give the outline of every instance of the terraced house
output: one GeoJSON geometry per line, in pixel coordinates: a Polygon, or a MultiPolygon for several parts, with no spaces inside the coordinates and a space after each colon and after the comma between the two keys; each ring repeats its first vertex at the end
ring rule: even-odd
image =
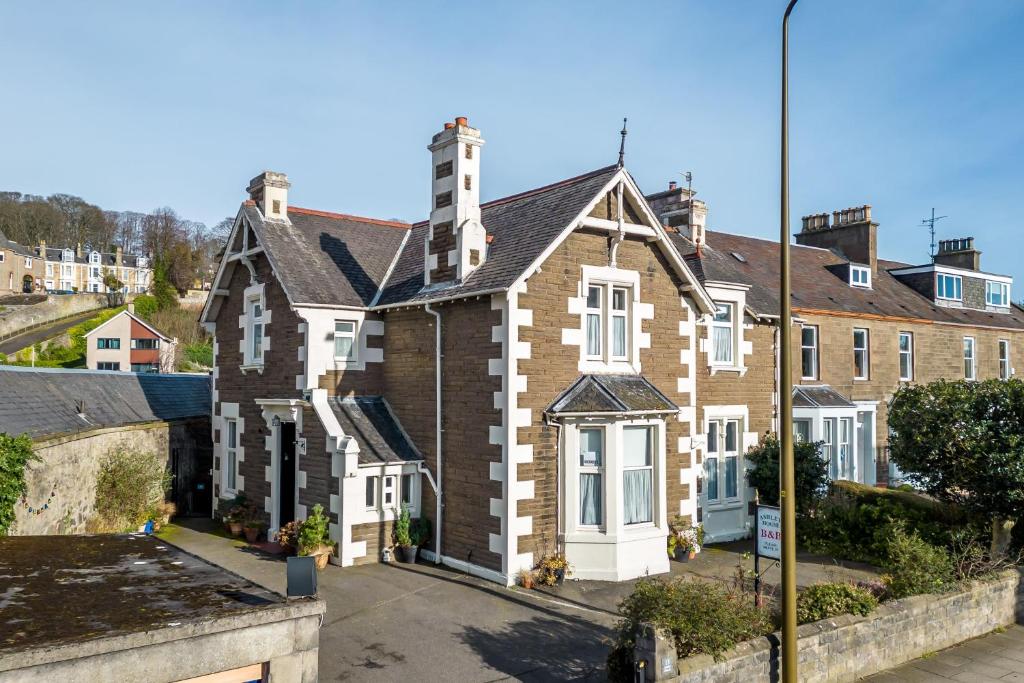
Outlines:
{"type": "MultiPolygon", "coordinates": [[[[751,497],[744,480],[746,450],[777,424],[778,299],[774,280],[778,261],[770,242],[707,230],[707,207],[677,186],[646,198],[621,163],[498,200],[480,204],[482,136],[459,117],[430,140],[429,219],[412,225],[292,206],[286,175],[267,171],[250,181],[201,320],[216,337],[213,391],[214,497],[222,507],[241,493],[262,507],[272,532],[321,503],[329,512],[339,565],[379,561],[402,504],[434,522],[426,557],[505,584],[552,552],[565,552],[579,578],[619,580],[668,570],[665,538],[675,516],[703,522],[712,541],[748,534],[751,497]]],[[[1024,328],[1024,314],[1010,306],[971,310],[972,298],[943,305],[928,295],[919,270],[874,259],[874,223],[857,229],[844,220],[827,228],[814,221],[794,249],[799,321],[808,375],[797,390],[801,435],[826,441],[836,477],[862,478],[884,464],[884,400],[897,385],[903,331],[914,334],[910,363],[915,380],[953,372],[959,365],[932,365],[931,355],[959,363],[960,336],[974,336],[978,378],[996,366],[980,355],[990,340],[1008,338],[1006,373],[1022,351],[1011,335],[1024,328]],[[865,252],[854,251],[843,237],[861,229],[872,238],[865,252]],[[863,265],[870,273],[867,283],[851,273],[863,265]]],[[[1005,280],[941,263],[932,265],[935,279],[956,269],[965,292],[970,278],[1005,280]]]]}
{"type": "MultiPolygon", "coordinates": [[[[901,475],[889,463],[887,449],[887,404],[900,384],[938,380],[1008,378],[1024,363],[1024,311],[1011,302],[1012,278],[982,271],[973,238],[942,240],[933,262],[916,266],[879,258],[877,251],[878,226],[868,205],[804,217],[791,252],[794,328],[794,428],[797,439],[821,441],[833,478],[883,485],[901,475]]],[[[703,229],[707,208],[683,188],[675,186],[647,198],[665,223],[679,226],[674,238],[681,253],[716,303],[716,314],[703,330],[697,367],[698,422],[707,438],[698,454],[706,473],[700,503],[705,530],[711,539],[734,538],[747,532],[750,492],[742,486],[743,452],[757,434],[776,427],[778,361],[778,242],[703,229]],[[698,218],[690,226],[689,204],[698,218]]]]}

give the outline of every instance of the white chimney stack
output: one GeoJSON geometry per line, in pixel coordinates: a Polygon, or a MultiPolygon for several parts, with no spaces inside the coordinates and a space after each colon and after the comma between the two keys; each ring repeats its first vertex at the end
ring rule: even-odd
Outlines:
{"type": "Polygon", "coordinates": [[[425,246],[425,285],[463,280],[486,260],[487,236],[481,221],[479,189],[480,150],[484,142],[478,130],[469,126],[466,117],[457,117],[454,123],[445,123],[442,131],[434,135],[429,149],[432,153],[432,185],[430,227],[425,246]]]}
{"type": "Polygon", "coordinates": [[[270,171],[265,171],[252,179],[246,189],[251,199],[256,203],[265,219],[273,219],[287,221],[288,190],[290,185],[286,174],[270,171]]]}

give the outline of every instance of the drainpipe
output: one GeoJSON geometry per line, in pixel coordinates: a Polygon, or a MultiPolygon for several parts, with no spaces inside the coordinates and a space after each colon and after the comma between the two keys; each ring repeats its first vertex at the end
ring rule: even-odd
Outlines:
{"type": "Polygon", "coordinates": [[[556,495],[555,499],[556,513],[556,533],[555,537],[556,545],[556,550],[560,550],[564,555],[565,551],[565,546],[564,541],[559,540],[562,536],[561,503],[564,485],[562,469],[562,425],[558,420],[552,419],[550,415],[545,414],[544,418],[547,425],[554,428],[556,432],[556,495]]]}
{"type": "Polygon", "coordinates": [[[436,484],[432,481],[434,486],[436,503],[435,522],[436,529],[435,538],[435,564],[441,564],[441,557],[443,492],[442,475],[442,380],[441,376],[442,366],[442,323],[440,313],[428,303],[424,307],[426,312],[434,316],[436,323],[435,346],[435,377],[436,439],[435,443],[436,461],[436,484]]]}

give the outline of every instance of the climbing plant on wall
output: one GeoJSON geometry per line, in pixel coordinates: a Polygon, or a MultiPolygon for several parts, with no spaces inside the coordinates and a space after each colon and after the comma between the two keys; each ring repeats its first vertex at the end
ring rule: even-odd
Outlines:
{"type": "Polygon", "coordinates": [[[15,519],[15,507],[17,502],[27,491],[25,472],[28,462],[38,458],[33,452],[31,439],[26,435],[14,437],[0,432],[0,536],[7,535],[15,519]]]}

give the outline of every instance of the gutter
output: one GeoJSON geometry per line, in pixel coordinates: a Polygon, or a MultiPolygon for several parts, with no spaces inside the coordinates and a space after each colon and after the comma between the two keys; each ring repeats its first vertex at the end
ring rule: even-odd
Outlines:
{"type": "Polygon", "coordinates": [[[436,565],[442,562],[441,547],[443,525],[442,520],[443,509],[442,452],[442,379],[441,375],[442,367],[442,321],[440,312],[431,308],[431,303],[425,303],[424,310],[435,318],[436,322],[435,347],[435,412],[436,428],[435,432],[436,466],[436,482],[431,478],[431,483],[434,488],[436,504],[435,521],[436,526],[434,559],[436,565]]]}

